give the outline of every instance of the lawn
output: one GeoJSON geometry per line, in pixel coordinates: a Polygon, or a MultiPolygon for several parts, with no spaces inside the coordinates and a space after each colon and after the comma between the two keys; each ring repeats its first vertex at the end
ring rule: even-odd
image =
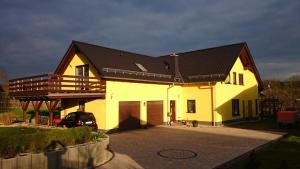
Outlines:
{"type": "Polygon", "coordinates": [[[283,131],[288,133],[286,136],[274,144],[261,151],[252,154],[252,157],[238,162],[238,163],[231,168],[236,169],[257,169],[255,168],[262,169],[300,169],[300,129],[299,125],[296,127],[287,128],[283,129],[279,129],[276,121],[271,119],[266,120],[262,120],[255,122],[249,122],[232,125],[230,127],[258,130],[278,131],[282,132],[283,131]]]}

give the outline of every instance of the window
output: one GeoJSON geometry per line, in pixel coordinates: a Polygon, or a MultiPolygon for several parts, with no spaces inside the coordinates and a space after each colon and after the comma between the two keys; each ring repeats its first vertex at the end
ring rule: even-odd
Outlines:
{"type": "Polygon", "coordinates": [[[244,85],[244,83],[243,74],[239,74],[239,85],[244,85]]]}
{"type": "Polygon", "coordinates": [[[239,99],[232,99],[232,116],[239,116],[240,115],[239,106],[239,99]]]}
{"type": "Polygon", "coordinates": [[[146,72],[148,71],[143,65],[139,63],[135,63],[136,65],[141,71],[146,72]]]}
{"type": "Polygon", "coordinates": [[[89,76],[89,66],[87,63],[86,65],[82,65],[76,66],[75,73],[76,76],[85,76],[85,77],[89,76]]]}
{"type": "Polygon", "coordinates": [[[74,85],[76,85],[75,90],[87,90],[90,88],[86,88],[83,86],[88,86],[89,84],[89,79],[87,78],[83,78],[85,77],[89,77],[89,66],[87,63],[86,65],[82,65],[76,66],[75,72],[75,76],[77,76],[75,80],[76,80],[76,84],[74,85]]]}
{"type": "Polygon", "coordinates": [[[187,113],[196,113],[195,109],[196,111],[196,109],[195,105],[196,107],[195,100],[187,100],[187,113]]]}
{"type": "Polygon", "coordinates": [[[237,84],[237,78],[236,80],[237,76],[236,78],[236,72],[233,72],[233,84],[237,84]]]}

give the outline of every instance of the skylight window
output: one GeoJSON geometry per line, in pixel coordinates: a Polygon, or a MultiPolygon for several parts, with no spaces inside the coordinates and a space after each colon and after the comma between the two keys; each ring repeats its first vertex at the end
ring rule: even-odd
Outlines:
{"type": "Polygon", "coordinates": [[[138,68],[142,71],[144,72],[148,72],[148,71],[143,65],[139,63],[135,63],[138,68]]]}

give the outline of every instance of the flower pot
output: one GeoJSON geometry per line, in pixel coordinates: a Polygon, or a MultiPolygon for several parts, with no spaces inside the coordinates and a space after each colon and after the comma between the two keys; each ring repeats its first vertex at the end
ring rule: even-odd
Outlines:
{"type": "Polygon", "coordinates": [[[56,149],[56,156],[58,168],[68,168],[68,164],[69,166],[68,161],[69,161],[68,156],[67,149],[65,148],[59,148],[61,149],[56,149]]]}
{"type": "Polygon", "coordinates": [[[50,150],[52,151],[46,151],[44,154],[46,158],[46,165],[47,169],[58,168],[59,164],[57,157],[57,152],[54,150],[50,150]]]}
{"type": "Polygon", "coordinates": [[[198,127],[198,121],[194,120],[192,122],[193,127],[198,127]]]}

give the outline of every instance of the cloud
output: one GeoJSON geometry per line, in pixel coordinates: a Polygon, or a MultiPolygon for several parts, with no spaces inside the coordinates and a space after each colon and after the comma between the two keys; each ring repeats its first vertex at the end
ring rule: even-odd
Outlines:
{"type": "Polygon", "coordinates": [[[276,76],[283,78],[290,73],[300,72],[296,69],[285,65],[283,73],[273,73],[263,66],[263,63],[270,63],[277,59],[284,63],[300,63],[299,55],[300,51],[298,45],[300,41],[300,24],[298,20],[300,16],[300,1],[289,0],[285,1],[277,0],[254,1],[234,0],[225,1],[191,0],[186,1],[174,0],[157,0],[149,1],[131,0],[127,1],[121,0],[112,1],[108,0],[99,1],[95,0],[84,1],[80,0],[63,0],[43,1],[29,0],[25,1],[19,0],[1,0],[0,5],[0,52],[1,66],[8,70],[9,77],[13,77],[54,71],[60,59],[73,39],[115,48],[156,56],[176,52],[193,50],[243,41],[247,42],[254,58],[258,65],[261,75],[265,78],[276,76]]]}
{"type": "Polygon", "coordinates": [[[293,62],[287,61],[289,62],[280,61],[282,62],[258,62],[257,65],[258,69],[263,73],[261,75],[263,79],[273,79],[284,80],[293,75],[300,75],[300,62],[293,62]]]}

